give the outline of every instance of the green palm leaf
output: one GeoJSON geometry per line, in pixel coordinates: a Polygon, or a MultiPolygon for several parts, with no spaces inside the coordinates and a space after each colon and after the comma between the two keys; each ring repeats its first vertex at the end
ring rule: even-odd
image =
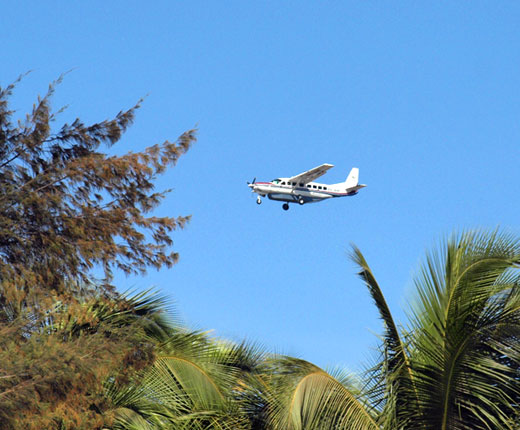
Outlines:
{"type": "Polygon", "coordinates": [[[511,417],[515,415],[520,393],[517,382],[517,370],[520,356],[517,344],[520,334],[520,324],[518,283],[520,278],[511,272],[520,258],[520,243],[509,235],[493,232],[488,234],[469,232],[449,240],[444,247],[444,253],[429,254],[416,282],[418,294],[412,314],[412,365],[421,414],[410,409],[405,412],[415,427],[446,430],[511,428],[511,417]]]}
{"type": "Polygon", "coordinates": [[[379,428],[375,418],[367,410],[366,406],[358,396],[358,390],[350,385],[344,377],[336,378],[314,365],[303,360],[287,357],[268,360],[264,378],[267,382],[268,417],[269,428],[290,430],[325,429],[374,430],[379,428]]]}
{"type": "Polygon", "coordinates": [[[176,330],[171,333],[169,340],[162,345],[162,352],[155,361],[152,367],[145,371],[140,383],[123,389],[114,388],[109,394],[117,406],[116,413],[118,425],[122,428],[130,428],[130,417],[134,426],[144,422],[156,429],[167,429],[171,428],[196,430],[201,429],[247,429],[250,425],[250,418],[238,399],[237,389],[241,384],[244,363],[252,364],[255,360],[254,354],[248,357],[248,347],[215,341],[203,333],[176,330]]]}
{"type": "Polygon", "coordinates": [[[360,250],[353,244],[351,258],[359,269],[358,276],[364,281],[375,304],[385,328],[385,332],[383,338],[382,357],[380,362],[367,372],[368,383],[367,381],[368,394],[374,405],[385,410],[384,414],[388,416],[383,427],[392,429],[396,424],[405,420],[401,415],[405,408],[414,409],[417,414],[419,412],[413,380],[413,375],[407,351],[396,324],[380,287],[360,250]]]}

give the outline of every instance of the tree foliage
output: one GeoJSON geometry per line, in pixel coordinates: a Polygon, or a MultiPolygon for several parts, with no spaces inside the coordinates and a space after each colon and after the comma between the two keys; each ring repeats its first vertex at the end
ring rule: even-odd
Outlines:
{"type": "Polygon", "coordinates": [[[128,273],[145,273],[148,268],[171,267],[179,257],[171,249],[171,231],[184,226],[190,216],[156,217],[149,214],[161,201],[167,191],[156,192],[153,187],[156,177],[175,164],[195,140],[195,130],[186,131],[174,142],[166,141],[136,153],[129,152],[120,156],[108,155],[100,150],[102,146],[109,148],[120,140],[133,121],[140,103],[109,120],[87,125],[79,119],[55,128],[60,112],[51,109],[51,99],[59,80],[51,84],[46,95],[38,99],[30,113],[18,121],[8,102],[19,81],[0,89],[0,429],[100,429],[111,425],[113,406],[106,394],[106,384],[110,381],[122,387],[136,382],[142,369],[154,362],[156,347],[175,326],[165,320],[162,299],[146,294],[129,297],[117,293],[110,284],[113,269],[128,273]],[[102,267],[104,276],[100,283],[92,278],[93,267],[102,267]]]}
{"type": "Polygon", "coordinates": [[[157,351],[155,362],[143,371],[138,384],[120,387],[115,384],[109,388],[109,396],[116,408],[114,429],[175,429],[198,430],[208,429],[223,430],[247,430],[251,428],[252,417],[249,412],[255,415],[258,411],[254,408],[248,410],[246,398],[252,376],[263,359],[263,354],[257,348],[243,344],[238,345],[213,339],[205,333],[178,330],[173,332],[157,351]]]}
{"type": "Polygon", "coordinates": [[[353,258],[360,268],[360,276],[366,283],[385,327],[380,362],[367,374],[368,398],[379,413],[382,427],[390,429],[460,430],[479,429],[518,429],[518,407],[520,399],[519,373],[520,351],[518,344],[520,333],[520,275],[518,271],[520,260],[520,239],[505,233],[476,231],[455,235],[441,245],[440,250],[428,254],[415,279],[416,293],[410,313],[410,325],[399,330],[394,322],[381,290],[361,252],[354,247],[353,258]]]}
{"type": "Polygon", "coordinates": [[[352,257],[380,315],[384,327],[378,362],[359,380],[339,371],[326,371],[301,359],[266,354],[251,346],[218,341],[203,333],[186,330],[165,316],[165,300],[150,292],[129,296],[118,294],[108,285],[114,268],[127,273],[145,273],[148,268],[170,267],[178,257],[170,250],[172,230],[185,224],[189,217],[155,217],[149,215],[166,193],[154,191],[154,180],[187,151],[195,139],[193,129],[183,134],[175,141],[152,146],[141,152],[109,157],[98,148],[115,144],[131,124],[139,104],[109,120],[86,126],[80,119],[57,128],[51,127],[60,115],[52,111],[50,103],[58,79],[25,119],[14,124],[14,113],[8,103],[16,83],[0,90],[0,429],[67,429],[300,430],[479,430],[515,430],[519,428],[520,381],[520,239],[500,232],[465,232],[444,242],[439,251],[428,254],[415,280],[416,294],[406,328],[395,323],[381,288],[359,248],[353,247],[352,257]],[[97,265],[105,270],[101,284],[92,281],[91,269],[97,265]]]}
{"type": "Polygon", "coordinates": [[[328,373],[307,362],[288,357],[272,357],[260,367],[260,385],[255,389],[262,401],[257,401],[257,428],[293,430],[333,429],[354,430],[396,429],[401,430],[468,430],[473,429],[515,430],[519,428],[520,381],[520,275],[518,271],[520,260],[520,240],[508,234],[497,232],[466,232],[449,239],[435,252],[429,254],[415,279],[417,292],[411,310],[409,327],[403,328],[396,324],[377,281],[361,252],[354,247],[352,256],[378,310],[384,326],[379,361],[364,374],[363,383],[356,383],[341,373],[328,373]]]}
{"type": "Polygon", "coordinates": [[[137,383],[139,372],[154,362],[156,346],[174,326],[164,318],[163,300],[151,294],[142,294],[130,297],[93,297],[64,305],[58,304],[42,318],[18,318],[10,324],[0,323],[0,429],[102,429],[113,423],[113,405],[105,393],[107,380],[122,386],[137,383]]]}
{"type": "Polygon", "coordinates": [[[111,156],[99,151],[101,145],[108,148],[118,142],[132,122],[140,103],[128,110],[119,112],[113,119],[87,125],[79,119],[55,129],[51,126],[59,117],[51,108],[51,97],[59,80],[50,86],[46,95],[38,100],[24,120],[13,123],[13,111],[9,106],[9,99],[15,87],[15,83],[0,90],[0,275],[3,280],[4,293],[11,303],[21,304],[25,299],[28,290],[42,289],[62,293],[64,289],[89,279],[89,271],[96,265],[103,266],[106,282],[110,279],[114,267],[127,273],[145,273],[147,268],[171,267],[179,256],[168,249],[172,243],[170,232],[176,228],[184,226],[189,217],[156,217],[147,215],[164,198],[165,192],[154,192],[155,177],[177,162],[178,158],[188,150],[195,139],[194,130],[186,131],[174,142],[167,141],[148,147],[142,152],[111,156]]]}

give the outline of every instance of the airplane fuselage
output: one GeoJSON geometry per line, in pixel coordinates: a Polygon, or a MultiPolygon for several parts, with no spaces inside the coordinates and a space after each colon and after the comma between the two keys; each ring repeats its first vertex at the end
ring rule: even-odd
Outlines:
{"type": "Polygon", "coordinates": [[[263,197],[267,197],[272,200],[281,201],[292,203],[309,203],[316,202],[335,197],[351,196],[357,194],[357,190],[343,190],[333,185],[311,182],[306,184],[302,183],[290,182],[285,178],[281,178],[268,182],[258,182],[249,185],[253,192],[257,193],[263,197]]]}
{"type": "Polygon", "coordinates": [[[254,193],[258,194],[257,203],[261,204],[261,197],[267,197],[272,200],[286,202],[281,206],[285,210],[289,210],[289,203],[298,203],[301,205],[320,201],[336,197],[340,197],[351,196],[357,194],[358,190],[366,186],[358,183],[359,169],[353,167],[346,180],[342,183],[330,184],[326,184],[314,182],[314,180],[323,175],[328,170],[334,166],[326,163],[295,176],[288,178],[278,178],[268,182],[256,182],[256,178],[248,185],[254,193]]]}

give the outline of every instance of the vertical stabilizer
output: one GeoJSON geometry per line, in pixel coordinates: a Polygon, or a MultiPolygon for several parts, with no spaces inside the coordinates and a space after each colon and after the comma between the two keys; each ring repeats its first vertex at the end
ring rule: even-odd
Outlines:
{"type": "Polygon", "coordinates": [[[355,187],[358,185],[359,181],[359,169],[357,168],[352,168],[345,182],[346,189],[350,188],[355,187]]]}

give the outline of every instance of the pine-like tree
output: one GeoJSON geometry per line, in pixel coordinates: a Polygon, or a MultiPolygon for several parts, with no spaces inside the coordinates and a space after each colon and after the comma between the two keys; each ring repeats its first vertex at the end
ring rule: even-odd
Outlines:
{"type": "Polygon", "coordinates": [[[10,97],[20,80],[0,90],[0,429],[100,429],[110,423],[110,402],[104,394],[107,381],[116,381],[122,386],[136,377],[136,372],[153,361],[156,335],[164,329],[169,330],[161,319],[161,306],[145,295],[136,300],[120,296],[110,284],[113,270],[144,274],[148,268],[171,267],[179,256],[171,250],[171,231],[184,226],[190,216],[158,217],[150,215],[168,191],[154,192],[154,182],[157,176],[176,163],[195,141],[195,130],[186,131],[174,142],[169,141],[146,148],[143,152],[108,155],[99,149],[104,145],[107,149],[118,142],[133,120],[140,103],[108,120],[88,125],[77,119],[71,124],[54,127],[60,112],[51,110],[51,98],[61,78],[49,86],[47,94],[38,100],[31,112],[22,120],[14,119],[15,113],[9,106],[10,97]],[[102,281],[93,281],[92,270],[100,266],[105,273],[102,281]]]}
{"type": "Polygon", "coordinates": [[[115,118],[86,126],[79,118],[55,130],[52,126],[58,115],[51,110],[51,97],[60,79],[49,86],[47,94],[39,99],[26,119],[14,125],[8,102],[16,83],[0,90],[0,273],[4,296],[19,308],[27,298],[28,292],[34,293],[36,289],[55,294],[63,294],[74,285],[84,284],[89,281],[90,271],[95,265],[103,266],[106,283],[110,280],[113,267],[128,273],[143,273],[150,267],[172,266],[178,258],[177,253],[168,251],[172,241],[169,233],[175,228],[184,226],[189,217],[156,217],[147,215],[164,198],[165,192],[154,192],[154,179],[188,150],[195,139],[195,130],[184,132],[175,142],[166,141],[146,148],[143,152],[112,156],[99,151],[101,144],[109,147],[119,141],[127,128],[132,124],[136,110],[140,103],[126,111],[119,112],[115,118]]]}

